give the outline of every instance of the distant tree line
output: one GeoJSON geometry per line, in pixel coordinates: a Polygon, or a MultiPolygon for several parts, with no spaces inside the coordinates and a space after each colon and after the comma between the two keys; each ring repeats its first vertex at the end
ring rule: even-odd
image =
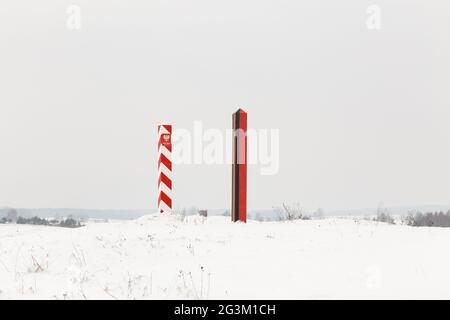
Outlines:
{"type": "MultiPolygon", "coordinates": [[[[18,224],[35,225],[52,226],[56,226],[68,228],[76,228],[84,226],[79,221],[73,218],[68,218],[60,220],[54,219],[50,220],[42,218],[35,216],[30,218],[26,218],[19,216],[15,222],[18,224]]],[[[0,218],[0,224],[13,223],[14,221],[6,217],[0,218]]]]}
{"type": "Polygon", "coordinates": [[[446,213],[442,212],[436,212],[420,213],[422,212],[412,213],[408,214],[407,216],[403,218],[403,223],[410,226],[421,227],[450,227],[450,210],[446,213]]]}

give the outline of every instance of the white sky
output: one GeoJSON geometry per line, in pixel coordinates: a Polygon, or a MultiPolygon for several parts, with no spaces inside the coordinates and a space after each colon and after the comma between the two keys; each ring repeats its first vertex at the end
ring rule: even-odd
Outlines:
{"type": "MultiPolygon", "coordinates": [[[[192,128],[194,120],[201,120],[206,128],[229,128],[232,112],[242,106],[248,113],[251,128],[280,129],[280,173],[273,176],[261,176],[257,167],[249,168],[249,209],[270,208],[284,201],[296,201],[308,208],[344,208],[375,207],[381,201],[387,205],[449,204],[450,158],[450,2],[446,0],[310,0],[306,1],[284,0],[195,0],[59,1],[3,0],[0,6],[0,205],[24,207],[125,208],[156,208],[157,175],[156,124],[167,121],[177,127],[192,128]],[[66,9],[72,3],[82,8],[82,29],[75,32],[66,28],[66,9]],[[372,4],[380,5],[382,12],[381,31],[369,31],[366,26],[366,8],[372,4]]],[[[226,209],[231,203],[231,168],[225,165],[205,166],[177,166],[174,178],[176,205],[226,209]]]]}

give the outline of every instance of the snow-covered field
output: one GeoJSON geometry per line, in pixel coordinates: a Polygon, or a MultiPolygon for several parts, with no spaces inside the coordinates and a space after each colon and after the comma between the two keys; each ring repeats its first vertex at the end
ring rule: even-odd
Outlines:
{"type": "Polygon", "coordinates": [[[224,217],[211,217],[206,220],[196,217],[181,218],[150,215],[133,221],[91,224],[79,229],[15,225],[0,225],[0,299],[319,299],[354,298],[358,299],[379,298],[450,298],[450,229],[395,226],[363,220],[330,218],[323,220],[288,222],[254,222],[233,224],[224,217]]]}

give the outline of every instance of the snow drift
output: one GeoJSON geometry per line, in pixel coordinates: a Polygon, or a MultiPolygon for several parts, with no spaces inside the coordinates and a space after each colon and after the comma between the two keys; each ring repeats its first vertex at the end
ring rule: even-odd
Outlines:
{"type": "Polygon", "coordinates": [[[261,222],[251,221],[247,224],[232,223],[226,217],[187,217],[148,215],[133,221],[102,223],[91,223],[80,229],[18,225],[0,225],[0,299],[339,299],[450,298],[450,259],[447,254],[450,243],[450,229],[408,227],[355,219],[332,218],[321,220],[286,222],[261,222]]]}

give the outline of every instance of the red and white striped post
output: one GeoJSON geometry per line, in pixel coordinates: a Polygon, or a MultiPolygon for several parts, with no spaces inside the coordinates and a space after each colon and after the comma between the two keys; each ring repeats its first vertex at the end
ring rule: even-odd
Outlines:
{"type": "Polygon", "coordinates": [[[246,222],[247,218],[247,113],[240,108],[236,113],[234,113],[232,118],[233,122],[233,151],[232,174],[232,221],[235,222],[239,221],[246,222]]]}
{"type": "Polygon", "coordinates": [[[158,182],[158,209],[160,213],[172,213],[172,143],[171,139],[172,131],[172,125],[158,125],[158,148],[159,152],[158,165],[158,171],[159,175],[158,182]]]}

